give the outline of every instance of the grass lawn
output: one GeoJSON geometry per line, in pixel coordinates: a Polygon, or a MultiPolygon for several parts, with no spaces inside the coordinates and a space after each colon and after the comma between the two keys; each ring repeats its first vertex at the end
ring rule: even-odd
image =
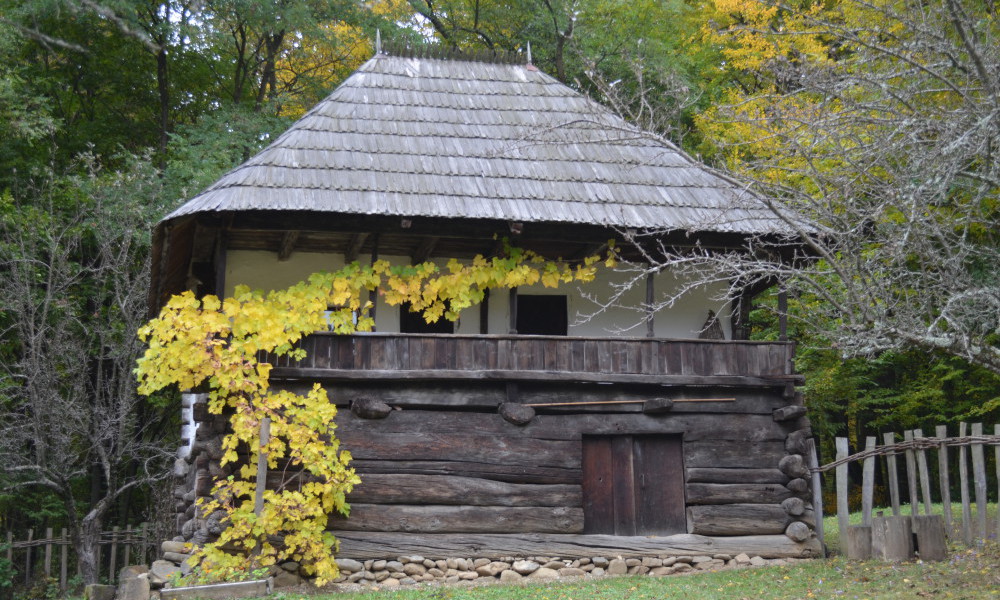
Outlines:
{"type": "Polygon", "coordinates": [[[491,584],[473,587],[420,587],[350,593],[316,593],[312,595],[284,592],[272,596],[275,600],[605,600],[711,600],[840,598],[849,599],[908,599],[931,598],[969,599],[1000,599],[1000,547],[992,543],[982,548],[954,550],[949,562],[892,564],[869,562],[849,562],[841,558],[814,561],[787,566],[776,566],[663,577],[636,576],[528,585],[507,585],[491,584]]]}

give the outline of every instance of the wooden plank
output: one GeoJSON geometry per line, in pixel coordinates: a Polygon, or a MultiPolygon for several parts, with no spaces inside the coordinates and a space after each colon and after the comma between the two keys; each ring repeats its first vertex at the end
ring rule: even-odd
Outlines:
{"type": "MultiPolygon", "coordinates": [[[[911,515],[915,515],[919,514],[919,505],[917,483],[917,472],[915,454],[913,450],[906,450],[904,454],[905,458],[907,480],[908,486],[909,503],[911,507],[911,515]]],[[[909,442],[913,440],[913,432],[907,429],[904,433],[904,441],[909,442]]]]}
{"type": "Polygon", "coordinates": [[[469,436],[488,436],[505,438],[572,441],[580,440],[582,435],[618,434],[625,432],[636,434],[684,434],[686,441],[771,442],[783,442],[787,434],[783,428],[766,415],[748,415],[737,419],[723,414],[683,414],[649,415],[641,413],[538,415],[524,426],[515,426],[507,422],[495,412],[484,413],[451,411],[427,411],[404,410],[393,412],[384,420],[361,419],[348,411],[342,411],[336,418],[339,434],[357,433],[372,436],[425,433],[447,435],[457,432],[469,436]]]}
{"type": "Polygon", "coordinates": [[[52,528],[46,528],[45,533],[45,537],[46,541],[45,546],[44,553],[43,572],[46,579],[51,578],[52,569],[51,571],[52,563],[52,548],[53,532],[52,528]]]}
{"type": "Polygon", "coordinates": [[[493,533],[497,531],[512,533],[583,533],[583,509],[576,507],[500,507],[478,506],[445,506],[431,505],[417,506],[352,504],[350,518],[337,516],[330,519],[330,529],[337,531],[401,532],[416,533],[493,533]]]}
{"type": "Polygon", "coordinates": [[[743,484],[786,484],[790,479],[778,469],[752,469],[730,468],[708,468],[687,468],[687,483],[730,484],[738,483],[743,484]]]}
{"type": "Polygon", "coordinates": [[[583,474],[583,485],[584,533],[591,534],[601,533],[614,534],[614,502],[612,449],[611,438],[607,436],[588,436],[583,438],[582,448],[583,452],[582,468],[583,474]]]}
{"type": "Polygon", "coordinates": [[[61,591],[66,591],[68,580],[68,551],[69,543],[67,529],[62,527],[60,538],[61,542],[60,549],[60,570],[59,583],[61,591]]]}
{"type": "Polygon", "coordinates": [[[710,555],[720,553],[735,555],[743,552],[752,555],[774,558],[804,558],[821,556],[821,549],[817,540],[811,539],[799,544],[782,535],[715,537],[686,534],[667,536],[564,535],[554,534],[410,534],[350,532],[337,532],[340,545],[339,557],[361,559],[382,559],[415,554],[434,560],[461,556],[499,559],[510,556],[557,556],[565,558],[605,556],[639,557],[660,555],[677,556],[710,555]]]}
{"type": "MultiPolygon", "coordinates": [[[[987,487],[985,461],[983,444],[977,444],[971,445],[971,452],[977,511],[978,538],[985,541],[987,537],[987,487]]],[[[971,425],[971,437],[981,437],[983,433],[982,423],[975,423],[971,425]]]]}
{"type": "MultiPolygon", "coordinates": [[[[931,514],[931,491],[929,479],[929,473],[925,450],[920,449],[916,451],[916,455],[920,486],[924,507],[924,512],[927,516],[931,514]]],[[[914,429],[914,439],[919,439],[924,437],[921,429],[914,429]]]]}
{"type": "Polygon", "coordinates": [[[113,585],[117,580],[117,572],[118,536],[120,527],[116,525],[112,530],[111,547],[108,579],[113,585]]]}
{"type": "Polygon", "coordinates": [[[778,504],[784,500],[795,495],[783,485],[777,484],[746,483],[732,484],[702,483],[690,483],[686,485],[687,493],[687,503],[691,505],[725,504],[742,503],[757,503],[778,504]]]}
{"type": "Polygon", "coordinates": [[[759,535],[784,533],[786,527],[792,520],[780,505],[766,504],[731,504],[727,505],[688,506],[687,510],[692,534],[703,535],[759,535]]]}
{"type": "Polygon", "coordinates": [[[614,534],[619,535],[636,535],[636,498],[634,484],[634,475],[632,451],[632,436],[611,436],[611,457],[612,495],[614,499],[614,511],[613,516],[614,534]]]}
{"type": "MultiPolygon", "coordinates": [[[[863,460],[862,497],[862,524],[865,526],[871,526],[874,485],[874,475],[875,457],[871,456],[863,460]]],[[[867,436],[865,444],[865,451],[871,451],[875,449],[877,439],[873,436],[867,436]]]]}
{"type": "MultiPolygon", "coordinates": [[[[1000,445],[994,446],[995,464],[996,476],[998,491],[997,499],[1000,499],[1000,445]]],[[[997,539],[1000,539],[1000,507],[998,507],[997,516],[997,522],[996,527],[997,539]]],[[[1000,424],[994,424],[994,435],[1000,436],[1000,424]]]]}
{"type": "MultiPolygon", "coordinates": [[[[952,529],[951,498],[949,474],[950,467],[949,464],[947,447],[942,443],[938,448],[939,485],[942,502],[942,508],[946,531],[950,533],[952,529]]],[[[947,426],[940,425],[936,427],[935,433],[936,437],[943,439],[948,437],[947,430],[947,426]]]]}
{"type": "MultiPolygon", "coordinates": [[[[843,464],[836,467],[835,473],[837,500],[837,512],[839,535],[839,539],[843,540],[847,540],[849,521],[848,490],[848,473],[847,464],[843,464]]],[[[836,456],[836,460],[841,460],[845,458],[849,455],[847,438],[837,437],[835,440],[836,456]]]]}
{"type": "Polygon", "coordinates": [[[350,503],[373,504],[422,504],[488,506],[580,506],[582,502],[582,493],[580,485],[557,484],[553,485],[535,484],[514,484],[479,478],[444,475],[378,474],[373,473],[364,475],[362,481],[347,498],[350,503]]]}
{"type": "Polygon", "coordinates": [[[907,516],[892,517],[877,517],[873,519],[872,532],[872,554],[875,559],[890,562],[902,562],[911,561],[914,555],[911,517],[907,516]]]}
{"type": "MultiPolygon", "coordinates": [[[[886,456],[888,472],[888,481],[890,493],[890,499],[893,516],[900,516],[901,512],[897,463],[895,454],[889,454],[886,456]]],[[[890,446],[895,443],[895,434],[887,431],[884,435],[885,445],[890,446]]]]}
{"type": "Polygon", "coordinates": [[[947,540],[943,517],[938,515],[913,516],[913,531],[919,556],[922,561],[942,561],[948,559],[947,540]]]}
{"type": "MultiPolygon", "coordinates": [[[[966,544],[970,544],[972,540],[971,512],[968,486],[967,463],[967,450],[966,446],[959,446],[959,468],[960,490],[960,497],[962,505],[962,536],[963,540],[966,544]]],[[[966,437],[967,429],[967,424],[964,422],[959,422],[959,437],[966,437]]]]}

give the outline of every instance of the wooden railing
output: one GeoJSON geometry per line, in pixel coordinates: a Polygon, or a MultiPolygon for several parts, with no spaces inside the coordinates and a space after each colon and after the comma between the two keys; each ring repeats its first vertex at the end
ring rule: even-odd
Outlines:
{"type": "Polygon", "coordinates": [[[301,344],[308,357],[297,362],[283,358],[273,359],[276,377],[308,377],[322,379],[361,379],[375,376],[394,379],[487,379],[545,381],[565,380],[632,383],[662,383],[716,385],[780,385],[798,380],[791,369],[794,347],[791,343],[705,340],[677,340],[638,338],[593,338],[546,336],[488,335],[376,334],[349,336],[320,333],[307,337],[301,344]]]}

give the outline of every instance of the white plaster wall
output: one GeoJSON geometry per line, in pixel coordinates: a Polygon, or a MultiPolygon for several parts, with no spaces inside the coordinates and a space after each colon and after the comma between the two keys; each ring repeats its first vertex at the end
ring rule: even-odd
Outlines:
{"type": "MultiPolygon", "coordinates": [[[[518,288],[519,294],[565,294],[568,298],[569,336],[618,336],[641,337],[646,335],[645,313],[640,308],[645,299],[645,285],[642,279],[625,292],[618,303],[623,305],[599,311],[600,304],[610,297],[612,284],[628,282],[630,275],[600,268],[595,281],[588,284],[570,284],[553,289],[538,285],[518,288]]],[[[280,289],[304,280],[313,272],[337,270],[344,265],[343,255],[296,252],[286,261],[278,261],[276,253],[263,251],[230,251],[227,257],[226,292],[229,296],[238,284],[245,284],[255,289],[280,289]]],[[[696,338],[711,309],[719,316],[727,339],[732,336],[729,304],[715,299],[724,289],[723,283],[714,287],[687,294],[670,308],[658,311],[654,318],[656,336],[666,338],[696,338]]],[[[509,321],[509,299],[508,290],[492,290],[489,302],[489,333],[507,333],[509,321]]],[[[380,297],[376,305],[376,330],[382,332],[399,332],[399,308],[387,305],[380,297]]],[[[455,332],[466,334],[479,334],[479,306],[462,311],[455,332]]],[[[677,289],[679,281],[669,273],[659,273],[654,280],[654,289],[659,299],[677,289]]],[[[392,264],[404,264],[410,261],[408,256],[383,256],[392,264]]]]}

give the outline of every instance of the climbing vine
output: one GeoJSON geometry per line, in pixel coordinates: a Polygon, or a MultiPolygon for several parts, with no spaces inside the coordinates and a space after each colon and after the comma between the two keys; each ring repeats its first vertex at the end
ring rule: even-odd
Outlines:
{"type": "MultiPolygon", "coordinates": [[[[566,283],[592,281],[601,258],[593,255],[574,266],[506,245],[504,256],[487,259],[481,256],[465,263],[452,259],[442,268],[430,262],[412,266],[394,266],[383,259],[365,267],[355,262],[337,271],[312,274],[308,280],[279,291],[260,292],[239,285],[231,297],[223,299],[210,295],[199,299],[190,291],[172,297],[157,317],[140,329],[139,336],[149,345],[136,370],[140,392],[146,395],[175,384],[179,389],[209,388],[208,411],[214,414],[231,413],[231,433],[224,439],[222,463],[242,465],[232,476],[217,483],[210,498],[203,498],[198,508],[204,516],[222,511],[225,528],[219,539],[200,548],[193,558],[202,570],[223,576],[288,560],[300,562],[319,586],[339,575],[334,561],[338,541],[326,527],[329,514],[350,512],[345,496],[361,481],[350,466],[350,452],[340,449],[335,433],[336,407],[317,383],[305,396],[270,389],[270,364],[260,359],[265,355],[303,359],[306,351],[294,345],[306,335],[323,329],[344,334],[373,329],[369,292],[376,290],[390,306],[407,302],[429,322],[444,318],[455,321],[462,310],[482,301],[486,290],[540,284],[553,288],[566,283]],[[255,465],[262,450],[271,469],[290,467],[304,472],[304,483],[295,487],[264,491],[264,510],[254,513],[255,465]],[[271,438],[261,448],[260,427],[263,418],[270,419],[271,438]]],[[[614,249],[612,244],[604,264],[614,266],[614,249]]]]}

